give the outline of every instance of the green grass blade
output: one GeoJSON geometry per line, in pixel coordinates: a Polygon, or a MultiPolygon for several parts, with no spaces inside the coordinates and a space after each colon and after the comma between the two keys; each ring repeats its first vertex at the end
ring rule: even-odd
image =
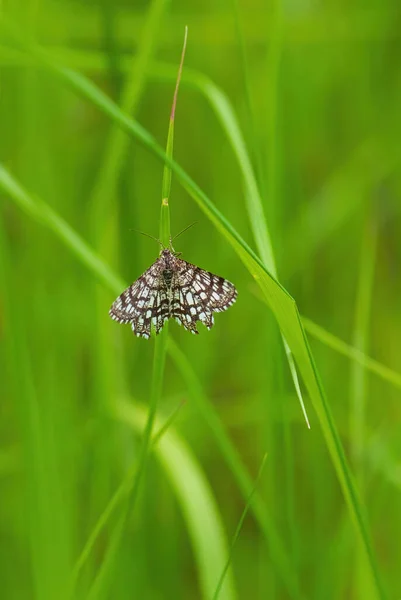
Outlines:
{"type": "Polygon", "coordinates": [[[32,358],[26,337],[27,324],[26,309],[14,288],[15,276],[10,259],[11,255],[1,212],[0,214],[0,289],[2,309],[2,342],[6,350],[6,367],[7,377],[17,418],[22,454],[22,491],[25,522],[27,529],[24,533],[28,539],[28,552],[29,570],[33,581],[28,583],[32,586],[31,593],[42,600],[51,600],[55,597],[65,598],[65,587],[69,565],[68,511],[61,491],[62,483],[55,451],[53,423],[44,412],[44,401],[54,402],[55,397],[45,398],[39,395],[32,368],[32,358]]]}
{"type": "MultiPolygon", "coordinates": [[[[267,269],[276,277],[277,272],[270,235],[263,208],[263,204],[258,185],[247,149],[235,114],[232,107],[225,94],[209,79],[192,71],[187,78],[208,100],[218,118],[235,154],[243,178],[248,215],[259,254],[267,269]]],[[[284,337],[283,342],[286,355],[294,385],[306,423],[310,426],[303,400],[296,368],[290,348],[284,337]]],[[[272,194],[272,183],[269,188],[272,194]]]]}
{"type": "MultiPolygon", "coordinates": [[[[169,353],[185,382],[192,402],[195,406],[200,416],[208,425],[227,464],[232,472],[245,501],[252,494],[253,484],[252,479],[236,449],[230,439],[213,405],[206,396],[190,362],[184,353],[171,338],[169,344],[169,353]]],[[[256,491],[251,508],[265,538],[270,554],[270,559],[277,573],[284,583],[291,597],[301,598],[301,594],[293,568],[289,561],[287,553],[279,534],[276,524],[260,494],[256,491]]]]}
{"type": "MultiPolygon", "coordinates": [[[[97,170],[97,176],[89,202],[91,234],[96,250],[112,264],[116,264],[119,246],[118,224],[119,210],[119,188],[130,143],[129,137],[116,125],[112,123],[102,152],[100,164],[97,170]]],[[[121,391],[121,365],[124,365],[121,346],[116,344],[116,326],[105,315],[105,306],[109,305],[108,293],[102,286],[94,285],[93,290],[97,321],[92,334],[95,341],[93,355],[95,372],[93,378],[96,383],[94,411],[102,412],[107,411],[108,405],[121,391]],[[116,352],[110,351],[115,346],[116,352]]],[[[151,59],[160,36],[160,29],[168,0],[152,0],[146,10],[146,14],[135,56],[131,58],[130,63],[121,92],[121,110],[135,116],[146,84],[148,64],[151,59]]],[[[108,496],[111,476],[110,467],[107,463],[107,457],[115,454],[113,436],[109,435],[108,423],[104,425],[104,443],[96,449],[94,461],[99,467],[92,473],[90,507],[88,511],[97,514],[108,496]]],[[[127,520],[130,510],[127,501],[121,523],[117,525],[113,540],[101,565],[92,565],[92,571],[97,570],[95,579],[97,583],[93,585],[91,593],[96,597],[107,588],[106,582],[110,581],[112,571],[124,534],[124,519],[127,520]]],[[[140,481],[141,473],[139,468],[135,474],[140,481]]],[[[137,490],[137,485],[132,485],[132,493],[137,490]]],[[[132,498],[132,505],[136,501],[132,498]]]]}
{"type": "Polygon", "coordinates": [[[234,547],[237,540],[239,536],[243,524],[251,504],[252,498],[255,493],[258,483],[261,477],[267,456],[268,455],[264,455],[258,474],[250,494],[247,500],[243,511],[241,515],[233,537],[228,558],[220,577],[215,591],[213,595],[213,600],[218,600],[223,585],[224,579],[230,566],[231,561],[234,547]]]}
{"type": "Polygon", "coordinates": [[[283,261],[286,272],[291,275],[296,271],[296,266],[308,263],[313,255],[317,253],[324,245],[338,231],[363,207],[372,190],[377,188],[384,181],[398,168],[399,163],[398,148],[393,149],[387,138],[384,127],[380,127],[355,147],[349,156],[345,157],[339,169],[335,169],[318,192],[288,227],[283,247],[283,261]],[[299,235],[300,231],[308,231],[308,244],[305,244],[299,235]],[[318,221],[318,227],[310,227],[310,223],[318,221]],[[299,257],[296,262],[291,259],[295,256],[299,257]]]}
{"type": "MultiPolygon", "coordinates": [[[[371,302],[373,289],[376,253],[376,220],[368,213],[365,217],[365,221],[362,235],[355,309],[353,341],[355,347],[364,353],[368,344],[371,316],[371,302]]],[[[351,455],[362,499],[366,494],[366,467],[363,459],[367,441],[367,416],[366,412],[367,392],[367,372],[361,365],[356,362],[352,364],[350,382],[350,407],[349,438],[351,442],[351,455]]],[[[355,557],[353,585],[356,592],[366,598],[372,597],[371,585],[365,573],[366,568],[363,553],[358,542],[355,548],[355,557]]]]}
{"type": "MultiPolygon", "coordinates": [[[[80,574],[102,531],[119,505],[125,500],[131,489],[137,470],[137,460],[128,471],[124,479],[113,495],[94,526],[78,558],[75,563],[72,573],[70,586],[71,592],[70,596],[74,597],[75,586],[80,574]]],[[[163,436],[172,425],[182,405],[181,402],[156,433],[152,436],[151,445],[152,451],[163,436]]]]}
{"type": "Polygon", "coordinates": [[[165,327],[156,339],[155,344],[152,377],[148,413],[139,450],[135,474],[123,514],[116,527],[106,555],[97,573],[88,595],[88,600],[106,597],[111,583],[112,572],[122,539],[128,528],[129,519],[137,501],[141,485],[144,478],[151,449],[151,437],[156,417],[157,407],[162,394],[162,390],[168,333],[168,329],[165,327]]]}
{"type": "MultiPolygon", "coordinates": [[[[243,177],[245,192],[245,199],[255,241],[261,258],[267,269],[274,275],[276,271],[275,261],[269,233],[263,209],[262,201],[250,158],[235,114],[232,107],[225,94],[208,78],[193,71],[186,71],[185,81],[200,91],[207,99],[220,122],[235,155],[243,177]]],[[[163,68],[153,71],[160,76],[166,75],[167,71],[163,68]]]]}
{"type": "Polygon", "coordinates": [[[368,356],[358,349],[348,344],[312,321],[306,317],[302,315],[302,322],[305,329],[311,336],[336,352],[361,365],[364,369],[369,371],[379,377],[384,381],[401,389],[401,374],[391,369],[368,356]]]}
{"type": "MultiPolygon", "coordinates": [[[[181,80],[184,61],[185,57],[188,31],[188,27],[185,27],[183,46],[178,72],[171,111],[167,141],[166,154],[169,158],[173,158],[174,132],[175,117],[177,102],[178,92],[181,80]]],[[[163,171],[162,194],[162,200],[164,201],[170,199],[171,183],[172,173],[170,167],[165,163],[163,171]]],[[[165,246],[168,246],[170,238],[163,238],[161,233],[161,239],[165,246]]],[[[170,235],[170,228],[168,231],[162,233],[170,235]]],[[[163,209],[163,201],[162,203],[162,211],[163,209]]]]}
{"type": "MultiPolygon", "coordinates": [[[[267,53],[267,62],[266,77],[268,82],[266,103],[267,121],[266,129],[267,137],[267,197],[273,211],[278,212],[281,206],[280,202],[278,184],[279,179],[278,175],[279,171],[278,142],[278,110],[280,98],[280,75],[282,44],[282,31],[283,27],[282,20],[282,0],[273,0],[271,8],[271,13],[269,21],[269,34],[267,53]]],[[[279,221],[280,216],[276,214],[275,219],[279,221]]]]}
{"type": "MultiPolygon", "coordinates": [[[[363,229],[359,267],[359,277],[356,296],[353,339],[353,347],[365,354],[368,341],[371,306],[371,299],[373,288],[377,236],[373,219],[366,215],[363,229]]],[[[367,389],[366,372],[358,362],[354,362],[351,369],[350,392],[351,405],[350,418],[350,440],[352,440],[351,452],[361,490],[364,488],[364,478],[362,458],[366,441],[366,409],[365,405],[367,389]]]]}
{"type": "MultiPolygon", "coordinates": [[[[115,212],[116,192],[117,183],[129,146],[129,137],[124,134],[119,127],[113,126],[108,138],[101,165],[98,170],[98,177],[90,200],[92,221],[95,229],[95,238],[99,244],[104,237],[105,225],[110,220],[110,212],[115,212]]],[[[146,81],[150,61],[154,52],[162,21],[169,0],[153,0],[150,4],[139,43],[137,53],[130,61],[126,79],[121,96],[121,110],[126,113],[135,116],[146,81]]]]}
{"type": "MultiPolygon", "coordinates": [[[[158,404],[162,394],[168,335],[168,323],[166,323],[154,343],[154,357],[148,416],[139,452],[137,469],[127,503],[127,507],[122,522],[117,525],[108,553],[96,577],[89,594],[89,598],[97,598],[101,595],[104,596],[107,583],[110,579],[109,573],[115,559],[123,534],[127,529],[129,518],[137,500],[141,483],[145,473],[147,463],[149,458],[151,437],[158,404]]],[[[160,218],[160,240],[167,247],[171,238],[170,223],[169,197],[171,182],[171,171],[168,165],[165,165],[163,174],[162,195],[160,218]]],[[[174,120],[177,96],[185,52],[187,31],[185,30],[184,44],[169,124],[166,155],[172,160],[174,129],[174,120]]]]}
{"type": "Polygon", "coordinates": [[[253,155],[253,162],[256,166],[256,170],[259,189],[263,191],[264,184],[263,177],[264,172],[260,147],[256,131],[254,105],[251,89],[250,77],[249,73],[246,46],[243,31],[243,20],[238,0],[231,0],[232,9],[234,16],[234,20],[240,58],[240,68],[242,75],[244,91],[244,95],[246,106],[247,136],[248,146],[251,150],[253,155]]]}
{"type": "Polygon", "coordinates": [[[48,205],[38,198],[28,194],[24,188],[16,181],[4,167],[0,163],[0,184],[2,188],[26,214],[33,218],[41,224],[49,228],[72,252],[78,259],[83,264],[92,271],[103,284],[117,292],[123,288],[125,282],[112,271],[105,263],[75,231],[48,205]]]}
{"type": "MultiPolygon", "coordinates": [[[[208,481],[187,445],[170,428],[155,447],[155,452],[175,492],[182,509],[182,513],[186,523],[198,567],[202,597],[206,600],[210,600],[228,556],[228,547],[224,530],[218,508],[208,481]]],[[[144,409],[127,402],[119,402],[115,416],[132,428],[137,431],[142,431],[145,421],[145,413],[144,409]]],[[[231,572],[229,572],[224,584],[220,598],[227,600],[234,600],[236,595],[231,572]]],[[[156,426],[160,428],[160,424],[156,419],[156,426]]]]}

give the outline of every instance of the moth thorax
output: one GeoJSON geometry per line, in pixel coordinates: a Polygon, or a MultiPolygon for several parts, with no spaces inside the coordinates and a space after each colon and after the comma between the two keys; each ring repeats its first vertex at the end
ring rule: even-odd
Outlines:
{"type": "Polygon", "coordinates": [[[167,287],[170,287],[171,285],[172,280],[173,272],[171,269],[167,269],[163,270],[163,276],[165,283],[167,287]]]}

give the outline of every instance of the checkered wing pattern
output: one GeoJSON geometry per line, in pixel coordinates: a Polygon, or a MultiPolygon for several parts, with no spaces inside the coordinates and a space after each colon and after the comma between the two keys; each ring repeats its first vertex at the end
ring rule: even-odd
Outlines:
{"type": "Polygon", "coordinates": [[[227,280],[211,273],[183,260],[177,259],[177,270],[173,273],[172,288],[171,316],[180,324],[193,333],[198,334],[196,322],[200,320],[209,330],[214,324],[213,312],[221,312],[227,310],[236,300],[237,292],[233,284],[227,280]]]}
{"type": "Polygon", "coordinates": [[[237,292],[233,284],[225,279],[178,258],[176,254],[165,248],[153,265],[115,300],[109,312],[111,318],[121,323],[130,323],[133,331],[138,337],[149,339],[152,325],[158,335],[166,320],[172,318],[194,334],[198,334],[196,322],[200,321],[209,329],[214,325],[213,312],[221,312],[227,310],[236,300],[237,292]]]}
{"type": "Polygon", "coordinates": [[[156,328],[156,334],[160,332],[165,322],[169,317],[169,302],[166,287],[161,276],[161,271],[160,258],[153,265],[118,297],[112,305],[109,312],[112,319],[120,323],[130,323],[133,331],[136,336],[149,339],[151,330],[151,323],[156,328]]]}

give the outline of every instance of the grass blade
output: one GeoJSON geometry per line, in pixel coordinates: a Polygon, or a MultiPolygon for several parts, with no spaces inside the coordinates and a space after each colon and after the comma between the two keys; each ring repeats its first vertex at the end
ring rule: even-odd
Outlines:
{"type": "MultiPolygon", "coordinates": [[[[177,368],[180,372],[190,395],[191,401],[195,406],[200,416],[208,425],[227,464],[232,472],[243,497],[246,502],[252,493],[253,487],[252,479],[236,449],[227,434],[214,406],[208,399],[203,391],[202,386],[187,357],[171,338],[169,344],[169,352],[177,368]]],[[[295,598],[301,598],[301,594],[293,568],[289,561],[287,553],[279,534],[274,520],[270,515],[265,503],[259,493],[255,492],[251,508],[265,538],[270,554],[270,559],[277,573],[281,578],[291,596],[295,598]]]]}
{"type": "MultiPolygon", "coordinates": [[[[102,162],[98,170],[98,176],[90,202],[92,221],[94,225],[95,240],[99,246],[104,238],[105,225],[110,219],[110,213],[115,211],[116,189],[121,170],[129,147],[129,137],[124,134],[119,127],[113,126],[108,138],[102,162]]],[[[149,64],[153,55],[163,16],[170,0],[153,0],[150,4],[141,36],[138,53],[130,59],[126,81],[121,94],[121,110],[126,113],[135,116],[143,91],[149,69],[149,64]]],[[[114,240],[110,240],[109,245],[113,246],[114,240]]]]}
{"type": "MultiPolygon", "coordinates": [[[[162,465],[181,505],[182,513],[186,523],[198,567],[202,597],[206,600],[211,598],[215,589],[220,574],[227,560],[228,550],[223,527],[216,502],[209,484],[203,472],[185,442],[169,429],[160,441],[155,450],[158,459],[162,465]]],[[[126,401],[122,401],[118,404],[115,416],[122,421],[137,431],[141,431],[145,422],[145,410],[126,401]]],[[[231,573],[229,572],[220,597],[225,600],[234,600],[236,596],[231,573]]],[[[160,424],[156,418],[156,426],[160,429],[160,424]]]]}
{"type": "MultiPolygon", "coordinates": [[[[364,353],[368,342],[371,305],[374,277],[376,250],[376,225],[372,215],[368,213],[365,217],[365,221],[363,229],[360,255],[359,270],[355,308],[354,329],[354,346],[364,353]]],[[[366,443],[366,431],[367,417],[366,413],[367,389],[367,372],[356,362],[352,365],[350,381],[350,409],[349,436],[351,443],[351,455],[362,499],[366,493],[366,469],[363,459],[366,443]]],[[[366,598],[372,597],[370,581],[365,575],[365,561],[358,543],[355,549],[355,565],[353,581],[354,588],[366,598]]]]}
{"type": "MultiPolygon", "coordinates": [[[[90,233],[96,249],[110,264],[116,264],[119,249],[118,220],[120,204],[118,194],[130,141],[128,136],[115,124],[111,124],[105,143],[89,203],[89,222],[91,226],[90,233]]],[[[105,308],[109,303],[109,297],[105,289],[94,281],[93,292],[93,303],[97,318],[92,334],[95,341],[93,353],[95,372],[93,380],[97,383],[94,396],[96,405],[92,409],[101,413],[108,411],[109,404],[121,391],[121,367],[124,363],[121,344],[116,344],[116,338],[120,333],[110,319],[105,318],[105,308]],[[117,348],[115,352],[109,351],[113,347],[117,348]]],[[[136,55],[130,58],[129,68],[126,73],[120,97],[121,109],[126,112],[135,116],[146,84],[148,67],[160,35],[160,26],[169,0],[152,0],[147,7],[145,21],[140,34],[136,55]]],[[[89,513],[98,514],[110,493],[111,468],[107,458],[115,455],[115,442],[110,432],[109,423],[105,423],[103,435],[104,443],[95,449],[94,463],[99,466],[91,473],[89,513]]],[[[98,594],[97,589],[101,590],[107,571],[111,571],[114,559],[113,555],[118,551],[125,527],[119,523],[113,536],[113,541],[100,568],[95,562],[90,567],[98,582],[92,591],[95,598],[98,594]]],[[[124,507],[127,520],[129,511],[125,502],[124,507]]],[[[111,58],[117,66],[116,56],[111,58]]],[[[110,573],[106,577],[110,581],[110,573]]],[[[134,484],[129,490],[134,490],[134,484]]],[[[122,286],[118,292],[122,293],[122,286]]]]}
{"type": "MultiPolygon", "coordinates": [[[[50,421],[45,413],[43,402],[48,399],[39,395],[32,369],[32,358],[26,337],[26,311],[14,289],[15,275],[9,262],[10,253],[2,217],[0,213],[0,288],[2,304],[2,342],[5,346],[7,354],[6,363],[8,377],[22,442],[22,488],[23,504],[26,515],[29,569],[33,580],[28,587],[36,597],[45,600],[50,600],[55,597],[65,598],[65,585],[69,566],[69,559],[68,512],[64,497],[61,492],[62,484],[54,441],[54,423],[50,421]]],[[[54,401],[53,395],[49,400],[54,401]]]]}
{"type": "Polygon", "coordinates": [[[240,518],[233,537],[228,558],[220,577],[215,591],[212,600],[218,600],[219,595],[223,585],[224,579],[229,568],[232,557],[233,550],[236,542],[239,536],[242,526],[247,514],[251,504],[252,498],[256,490],[259,481],[261,477],[267,456],[266,454],[262,460],[257,477],[255,481],[252,489],[240,518]]]}
{"type": "MultiPolygon", "coordinates": [[[[111,571],[123,534],[127,529],[129,518],[137,500],[141,483],[145,473],[150,451],[150,445],[153,427],[156,416],[157,408],[162,392],[168,335],[168,322],[154,341],[154,356],[148,415],[139,451],[137,468],[132,487],[128,497],[126,510],[114,533],[108,552],[97,574],[88,596],[91,600],[105,594],[111,571]]],[[[167,164],[163,173],[162,196],[160,219],[160,239],[164,245],[168,245],[171,238],[170,227],[169,196],[171,181],[171,171],[167,164]]],[[[179,84],[185,52],[187,29],[185,31],[184,45],[170,119],[167,146],[167,154],[172,160],[174,126],[174,118],[179,84]]]]}
{"type": "Polygon", "coordinates": [[[353,362],[357,363],[367,370],[379,377],[384,381],[393,385],[401,390],[401,374],[391,369],[363,353],[362,351],[348,344],[312,321],[306,317],[302,315],[302,322],[306,331],[313,337],[336,352],[346,357],[353,362]]]}
{"type": "MultiPolygon", "coordinates": [[[[183,47],[181,57],[176,83],[170,117],[166,151],[166,155],[171,158],[173,157],[174,132],[175,116],[177,101],[179,87],[181,80],[184,60],[185,58],[186,46],[187,42],[188,28],[185,27],[183,47]]],[[[171,168],[165,163],[163,172],[162,195],[162,200],[168,200],[170,196],[171,186],[171,179],[172,177],[171,168]]],[[[161,235],[161,239],[165,246],[169,245],[170,237],[163,238],[161,235]]],[[[170,228],[164,233],[170,236],[170,228]]],[[[162,204],[162,211],[163,209],[163,202],[162,204]]]]}
{"type": "MultiPolygon", "coordinates": [[[[126,476],[117,489],[101,514],[87,540],[74,566],[71,577],[70,588],[71,589],[70,596],[74,598],[74,590],[80,574],[100,534],[117,508],[126,498],[132,488],[132,484],[137,472],[137,460],[128,471],[126,476]]],[[[174,421],[182,405],[181,403],[171,414],[160,429],[153,435],[151,442],[152,451],[167,431],[174,421]]]]}

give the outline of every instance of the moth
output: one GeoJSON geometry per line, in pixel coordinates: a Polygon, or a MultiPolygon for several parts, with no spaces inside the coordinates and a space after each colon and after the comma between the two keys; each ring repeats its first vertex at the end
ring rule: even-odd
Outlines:
{"type": "Polygon", "coordinates": [[[171,318],[175,320],[187,330],[194,334],[199,334],[196,324],[198,320],[209,329],[214,325],[213,313],[226,311],[237,299],[237,291],[233,284],[224,278],[211,273],[179,258],[181,254],[174,251],[170,242],[170,248],[162,247],[160,254],[156,261],[130,286],[115,300],[110,309],[109,313],[112,319],[120,323],[130,324],[133,331],[136,336],[149,339],[152,325],[157,335],[161,331],[166,321],[171,318]]]}

